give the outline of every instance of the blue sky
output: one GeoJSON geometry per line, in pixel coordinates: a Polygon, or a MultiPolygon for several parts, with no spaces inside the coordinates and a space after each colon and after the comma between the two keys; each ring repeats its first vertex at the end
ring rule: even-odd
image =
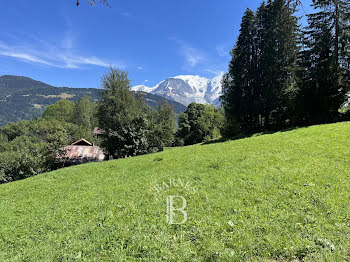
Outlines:
{"type": "MultiPolygon", "coordinates": [[[[79,7],[75,7],[75,0],[12,0],[3,2],[0,11],[0,75],[9,74],[27,76],[57,86],[94,88],[99,86],[101,77],[111,65],[127,71],[133,85],[143,84],[151,86],[169,77],[182,74],[192,74],[208,77],[213,77],[222,71],[226,71],[230,59],[229,52],[233,46],[237,37],[242,16],[247,7],[255,10],[262,0],[110,0],[111,8],[99,5],[91,7],[87,4],[87,0],[82,0],[79,7]]],[[[304,0],[304,7],[307,12],[309,0],[304,0]]]]}

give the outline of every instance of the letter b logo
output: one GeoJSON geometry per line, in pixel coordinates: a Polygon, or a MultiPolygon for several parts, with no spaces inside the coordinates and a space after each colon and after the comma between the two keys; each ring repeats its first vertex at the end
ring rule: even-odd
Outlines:
{"type": "MultiPolygon", "coordinates": [[[[181,196],[180,196],[171,195],[167,197],[167,222],[170,224],[184,224],[187,220],[187,213],[185,210],[186,205],[187,207],[187,203],[185,198],[181,196]],[[174,216],[175,213],[174,211],[177,211],[176,214],[179,212],[182,213],[183,217],[183,220],[180,222],[175,222],[174,216]],[[182,200],[182,206],[177,208],[174,208],[174,199],[176,199],[177,198],[182,200]]],[[[178,216],[176,215],[175,215],[176,218],[178,216]]]]}

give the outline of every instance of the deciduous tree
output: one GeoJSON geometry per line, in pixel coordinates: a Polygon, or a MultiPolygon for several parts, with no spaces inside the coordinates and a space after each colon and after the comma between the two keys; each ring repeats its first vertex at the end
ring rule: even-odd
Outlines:
{"type": "Polygon", "coordinates": [[[147,153],[147,129],[146,131],[147,120],[144,115],[146,106],[144,101],[141,96],[135,98],[130,88],[130,82],[127,73],[118,69],[110,68],[110,71],[102,77],[101,83],[103,90],[100,101],[98,103],[97,115],[99,126],[105,133],[105,137],[102,144],[108,155],[117,158],[147,153]]]}

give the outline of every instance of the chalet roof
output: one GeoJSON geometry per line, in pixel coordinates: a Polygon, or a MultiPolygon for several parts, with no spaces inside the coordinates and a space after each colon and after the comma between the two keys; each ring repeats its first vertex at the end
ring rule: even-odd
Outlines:
{"type": "Polygon", "coordinates": [[[62,147],[63,154],[61,155],[57,155],[57,160],[60,162],[71,165],[89,162],[94,161],[103,161],[106,157],[103,151],[100,147],[96,146],[95,146],[90,142],[82,138],[82,139],[79,140],[63,148],[62,147]]]}
{"type": "Polygon", "coordinates": [[[64,148],[66,151],[65,155],[62,157],[68,161],[88,162],[91,161],[101,161],[105,159],[105,156],[101,148],[96,146],[76,145],[71,145],[64,148]]]}
{"type": "Polygon", "coordinates": [[[90,142],[82,138],[82,139],[79,140],[71,144],[72,146],[76,145],[74,146],[93,146],[93,143],[90,142]]]}

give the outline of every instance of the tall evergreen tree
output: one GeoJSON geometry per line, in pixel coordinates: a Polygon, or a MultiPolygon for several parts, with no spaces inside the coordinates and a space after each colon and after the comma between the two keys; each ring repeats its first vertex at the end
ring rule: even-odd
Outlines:
{"type": "Polygon", "coordinates": [[[254,48],[255,13],[249,9],[247,9],[242,19],[240,33],[236,45],[231,52],[232,59],[229,65],[229,71],[227,75],[225,75],[222,82],[223,86],[223,91],[222,102],[224,107],[227,120],[232,123],[237,122],[242,130],[248,130],[252,129],[255,116],[254,113],[254,96],[256,95],[254,92],[254,78],[256,63],[256,52],[254,48]]]}
{"type": "Polygon", "coordinates": [[[223,93],[222,100],[229,126],[237,122],[243,132],[253,132],[263,129],[279,129],[294,124],[294,112],[295,98],[298,91],[297,82],[297,57],[299,50],[297,37],[299,32],[298,19],[294,14],[296,10],[296,1],[277,0],[266,3],[262,3],[255,16],[251,10],[247,10],[243,16],[240,33],[235,47],[231,53],[232,57],[229,67],[229,72],[223,77],[223,93]]]}
{"type": "Polygon", "coordinates": [[[302,89],[300,100],[301,121],[306,124],[330,122],[336,121],[339,116],[339,108],[345,100],[345,94],[349,86],[349,67],[350,47],[349,49],[350,31],[349,23],[350,15],[350,2],[341,0],[313,0],[313,7],[318,12],[308,15],[308,26],[305,31],[304,44],[304,48],[301,59],[303,67],[302,75],[303,79],[301,83],[302,89]]]}
{"type": "Polygon", "coordinates": [[[259,53],[257,82],[261,92],[263,108],[264,129],[279,129],[290,125],[293,120],[293,107],[298,90],[296,73],[297,69],[297,56],[299,51],[297,38],[299,30],[297,17],[294,15],[296,7],[294,3],[283,0],[277,0],[273,1],[268,1],[267,5],[264,4],[259,8],[257,16],[258,47],[259,53]]]}

